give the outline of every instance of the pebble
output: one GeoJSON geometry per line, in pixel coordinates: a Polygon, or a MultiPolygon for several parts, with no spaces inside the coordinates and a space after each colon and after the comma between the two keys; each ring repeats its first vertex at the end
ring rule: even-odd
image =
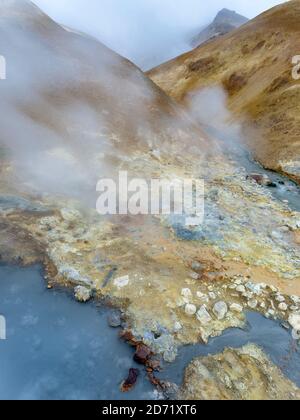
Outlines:
{"type": "Polygon", "coordinates": [[[230,310],[234,312],[240,313],[243,312],[243,306],[238,304],[234,304],[236,303],[230,305],[230,310]]]}
{"type": "Polygon", "coordinates": [[[278,307],[280,310],[285,312],[286,310],[287,312],[288,306],[285,304],[287,303],[280,303],[278,307]]]}
{"type": "Polygon", "coordinates": [[[174,323],[174,332],[180,332],[178,331],[182,330],[182,326],[180,322],[178,322],[178,321],[174,323]]]}
{"type": "Polygon", "coordinates": [[[112,311],[108,316],[108,323],[110,327],[116,328],[120,326],[121,326],[122,321],[121,320],[121,313],[118,311],[112,311]]]}
{"type": "Polygon", "coordinates": [[[210,299],[215,300],[217,297],[215,293],[213,292],[209,292],[209,294],[208,294],[210,299]]]}
{"type": "Polygon", "coordinates": [[[285,302],[285,298],[281,295],[277,295],[275,298],[276,301],[281,303],[284,302],[285,302]]]}
{"type": "Polygon", "coordinates": [[[242,285],[239,285],[236,289],[237,292],[241,293],[245,293],[246,292],[246,288],[242,285]]]}
{"type": "Polygon", "coordinates": [[[190,289],[188,288],[184,288],[181,290],[181,294],[184,298],[188,298],[192,297],[192,293],[190,289]]]}
{"type": "Polygon", "coordinates": [[[297,313],[293,314],[292,313],[289,317],[288,321],[292,328],[296,330],[296,331],[300,331],[300,312],[297,313]]]}
{"type": "Polygon", "coordinates": [[[228,307],[226,303],[222,301],[220,301],[215,304],[213,308],[213,311],[215,315],[219,320],[223,320],[225,317],[228,311],[228,307]]]}
{"type": "Polygon", "coordinates": [[[187,304],[185,307],[185,313],[190,316],[193,316],[197,311],[197,307],[195,305],[191,304],[187,304]]]}
{"type": "Polygon", "coordinates": [[[206,325],[212,321],[212,317],[211,316],[207,310],[206,306],[204,304],[198,311],[196,316],[197,316],[198,321],[203,325],[206,325]]]}
{"type": "Polygon", "coordinates": [[[127,274],[126,276],[120,277],[115,279],[114,281],[114,285],[118,287],[118,288],[122,288],[128,285],[129,283],[129,277],[127,274]]]}
{"type": "Polygon", "coordinates": [[[83,286],[76,286],[74,290],[74,294],[76,299],[78,302],[82,302],[84,303],[90,300],[92,296],[92,292],[91,289],[89,289],[83,286]]]}
{"type": "Polygon", "coordinates": [[[192,263],[192,270],[197,271],[203,270],[203,267],[201,263],[195,261],[195,262],[192,263]]]}
{"type": "Polygon", "coordinates": [[[200,277],[198,273],[194,272],[190,272],[189,275],[190,278],[194,280],[198,280],[200,277]]]}
{"type": "Polygon", "coordinates": [[[255,300],[250,300],[248,301],[248,305],[251,309],[255,309],[258,305],[258,301],[254,299],[255,300]]]}

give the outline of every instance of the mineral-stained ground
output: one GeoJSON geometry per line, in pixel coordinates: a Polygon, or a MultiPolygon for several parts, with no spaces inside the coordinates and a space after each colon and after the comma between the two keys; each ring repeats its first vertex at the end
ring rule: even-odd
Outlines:
{"type": "MultiPolygon", "coordinates": [[[[0,261],[26,265],[43,262],[49,288],[58,283],[73,287],[77,300],[85,301],[94,296],[121,309],[126,320],[127,336],[148,347],[167,361],[175,361],[179,346],[207,341],[230,327],[244,327],[244,311],[259,311],[269,318],[281,320],[287,328],[299,330],[300,316],[300,214],[290,209],[287,203],[274,198],[268,188],[247,177],[247,172],[220,150],[213,139],[206,136],[178,106],[131,64],[117,56],[96,42],[67,32],[25,2],[17,2],[19,8],[0,14],[3,49],[16,36],[14,46],[23,52],[24,42],[28,56],[13,62],[15,67],[25,63],[33,63],[34,81],[28,96],[27,74],[18,80],[18,92],[13,91],[14,80],[8,81],[1,99],[3,107],[0,158],[0,261]],[[205,216],[203,224],[193,228],[187,227],[183,218],[172,216],[100,216],[96,211],[96,181],[101,174],[114,176],[120,170],[127,170],[131,178],[158,179],[205,179],[205,216]],[[55,90],[58,75],[74,68],[75,72],[55,90]],[[47,59],[34,62],[36,47],[47,59]],[[77,195],[71,188],[78,185],[77,195]],[[105,61],[105,72],[101,59],[105,61]]],[[[258,352],[240,363],[256,375],[263,375],[263,356],[258,352]]],[[[277,395],[290,395],[291,385],[282,379],[277,395]]],[[[223,354],[243,359],[243,351],[235,353],[229,350],[223,354]]],[[[261,397],[271,397],[275,395],[263,387],[261,397]]],[[[243,397],[252,395],[251,385],[243,397]]],[[[225,396],[233,396],[227,389],[225,396]]]]}

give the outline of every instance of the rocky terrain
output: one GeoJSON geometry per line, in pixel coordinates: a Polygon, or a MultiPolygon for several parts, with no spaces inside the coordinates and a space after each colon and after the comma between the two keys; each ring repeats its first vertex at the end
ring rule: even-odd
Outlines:
{"type": "Polygon", "coordinates": [[[226,34],[241,26],[247,22],[249,19],[239,14],[234,11],[229,10],[225,8],[220,11],[216,16],[212,23],[207,27],[200,32],[192,41],[192,46],[196,47],[205,42],[226,34]]]}
{"type": "MultiPolygon", "coordinates": [[[[0,251],[1,261],[27,265],[37,262],[44,263],[48,288],[63,284],[73,288],[76,299],[85,303],[94,296],[120,309],[125,320],[122,325],[129,340],[144,346],[167,361],[174,361],[180,345],[206,342],[231,327],[244,327],[246,311],[258,311],[272,319],[278,319],[289,329],[299,330],[300,306],[300,253],[299,242],[300,214],[290,209],[287,203],[274,198],[267,185],[262,185],[234,160],[223,154],[214,138],[209,138],[184,110],[132,64],[90,38],[64,30],[27,1],[6,0],[0,4],[0,49],[10,66],[9,78],[1,82],[0,153],[0,251]],[[175,179],[192,178],[205,180],[205,220],[203,225],[188,228],[182,219],[172,216],[99,216],[95,209],[97,180],[101,177],[114,177],[120,170],[127,170],[132,177],[175,179]]],[[[113,318],[112,325],[117,326],[122,323],[113,318]]]]}
{"type": "Polygon", "coordinates": [[[270,362],[266,356],[260,349],[253,345],[248,345],[240,349],[227,349],[220,355],[195,359],[186,369],[184,383],[180,394],[180,398],[188,400],[299,400],[300,396],[299,391],[294,384],[283,377],[279,369],[270,362]]]}
{"type": "Polygon", "coordinates": [[[255,156],[265,167],[282,172],[299,181],[299,158],[300,154],[299,143],[300,121],[299,80],[294,80],[292,58],[300,52],[299,36],[300,0],[293,0],[276,7],[264,13],[235,31],[204,45],[151,71],[149,75],[164,91],[177,100],[187,105],[202,88],[209,86],[222,86],[228,96],[228,106],[236,120],[242,123],[245,140],[255,156]]]}

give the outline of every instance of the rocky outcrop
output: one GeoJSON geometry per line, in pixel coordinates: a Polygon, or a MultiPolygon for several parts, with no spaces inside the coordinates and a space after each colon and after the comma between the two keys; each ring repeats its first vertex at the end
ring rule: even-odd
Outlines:
{"type": "Polygon", "coordinates": [[[186,400],[300,400],[300,390],[292,382],[285,378],[278,368],[272,364],[272,363],[259,347],[250,344],[240,349],[226,349],[223,353],[213,356],[201,357],[193,360],[186,369],[185,373],[184,382],[179,393],[179,398],[186,400]]]}
{"type": "Polygon", "coordinates": [[[205,42],[226,34],[241,26],[247,22],[249,19],[239,14],[234,11],[229,10],[225,8],[220,11],[215,18],[211,24],[200,32],[192,41],[192,46],[196,47],[205,42]]]}

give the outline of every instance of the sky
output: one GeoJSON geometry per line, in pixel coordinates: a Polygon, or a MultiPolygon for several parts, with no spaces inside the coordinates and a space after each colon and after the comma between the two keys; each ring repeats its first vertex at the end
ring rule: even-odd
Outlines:
{"type": "Polygon", "coordinates": [[[146,70],[172,58],[189,49],[189,42],[203,27],[211,22],[218,11],[225,7],[235,11],[247,17],[252,18],[264,11],[284,1],[277,0],[141,0],[31,0],[59,23],[93,36],[115,51],[129,59],[143,69],[146,70]]]}

